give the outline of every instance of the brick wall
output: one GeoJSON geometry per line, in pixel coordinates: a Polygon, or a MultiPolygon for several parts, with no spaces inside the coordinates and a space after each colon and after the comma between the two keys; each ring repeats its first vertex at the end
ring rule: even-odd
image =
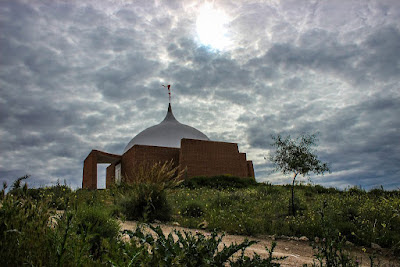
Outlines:
{"type": "Polygon", "coordinates": [[[248,174],[247,177],[251,177],[255,178],[254,168],[253,165],[252,161],[247,161],[247,170],[248,174]]]}
{"type": "Polygon", "coordinates": [[[181,139],[181,149],[177,148],[160,147],[154,146],[136,145],[121,156],[94,150],[88,155],[84,162],[82,188],[93,189],[97,189],[97,163],[110,163],[111,165],[107,167],[106,176],[106,189],[115,183],[115,164],[121,162],[121,166],[122,182],[129,182],[129,177],[135,174],[137,168],[149,166],[159,162],[163,163],[172,159],[176,167],[179,163],[181,170],[187,168],[185,175],[186,177],[201,176],[212,176],[228,174],[240,177],[254,177],[254,171],[252,161],[246,161],[246,153],[240,153],[236,143],[232,143],[187,139],[181,139]]]}
{"type": "Polygon", "coordinates": [[[106,188],[110,188],[115,182],[115,164],[109,164],[111,165],[107,167],[106,172],[106,188]]]}
{"type": "Polygon", "coordinates": [[[129,183],[129,177],[133,175],[138,168],[152,165],[159,162],[163,163],[172,159],[177,167],[179,160],[179,148],[173,148],[152,146],[140,145],[135,145],[122,155],[121,166],[122,180],[129,183]]]}
{"type": "Polygon", "coordinates": [[[212,176],[224,174],[229,174],[241,177],[248,177],[248,168],[245,153],[239,153],[237,144],[232,143],[187,139],[181,139],[180,162],[181,169],[187,168],[186,177],[201,176],[212,176]]]}
{"type": "MultiPolygon", "coordinates": [[[[112,164],[118,161],[120,161],[121,157],[120,155],[117,155],[104,152],[96,150],[92,150],[84,161],[83,172],[82,188],[91,189],[97,189],[97,164],[100,163],[108,163],[112,164]]],[[[106,175],[107,176],[108,176],[108,169],[106,175]]],[[[107,178],[106,179],[106,185],[107,183],[107,178]]]]}
{"type": "Polygon", "coordinates": [[[96,153],[92,150],[91,152],[84,161],[83,174],[82,188],[91,189],[96,189],[97,187],[97,164],[96,153]]]}

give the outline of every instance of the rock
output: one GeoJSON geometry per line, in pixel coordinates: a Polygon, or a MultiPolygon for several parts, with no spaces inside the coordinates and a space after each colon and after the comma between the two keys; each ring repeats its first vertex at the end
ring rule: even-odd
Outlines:
{"type": "Polygon", "coordinates": [[[354,246],[354,243],[350,242],[351,241],[347,241],[344,243],[348,246],[354,246]]]}
{"type": "Polygon", "coordinates": [[[301,241],[309,241],[309,240],[306,236],[302,236],[298,239],[301,241]]]}
{"type": "Polygon", "coordinates": [[[315,243],[319,243],[320,242],[320,238],[319,237],[315,237],[314,240],[315,243]]]}
{"type": "Polygon", "coordinates": [[[374,249],[381,250],[382,249],[381,246],[375,243],[371,243],[371,248],[374,249]]]}
{"type": "Polygon", "coordinates": [[[160,224],[162,222],[156,219],[155,221],[154,219],[154,223],[160,224]]]}
{"type": "Polygon", "coordinates": [[[290,249],[285,247],[284,249],[287,251],[290,249]]]}
{"type": "Polygon", "coordinates": [[[126,234],[124,234],[123,236],[122,234],[121,240],[124,242],[129,242],[130,240],[130,236],[126,234]]]}
{"type": "Polygon", "coordinates": [[[281,234],[280,239],[289,240],[290,240],[290,237],[288,236],[282,235],[281,234]]]}
{"type": "Polygon", "coordinates": [[[204,221],[198,224],[198,228],[202,229],[206,229],[208,226],[208,222],[204,220],[204,221]]]}
{"type": "Polygon", "coordinates": [[[291,240],[298,241],[299,241],[299,238],[297,237],[291,237],[291,240]]]}
{"type": "Polygon", "coordinates": [[[173,222],[172,225],[175,226],[179,226],[181,225],[177,222],[173,222]]]}
{"type": "Polygon", "coordinates": [[[271,240],[275,241],[276,240],[276,236],[274,235],[273,235],[268,236],[272,239],[271,240]]]}

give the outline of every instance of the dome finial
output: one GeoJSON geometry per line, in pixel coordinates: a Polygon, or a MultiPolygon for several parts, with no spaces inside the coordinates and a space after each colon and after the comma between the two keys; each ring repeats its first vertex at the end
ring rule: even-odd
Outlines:
{"type": "Polygon", "coordinates": [[[164,121],[177,121],[174,116],[172,112],[172,110],[171,103],[169,103],[168,109],[165,119],[164,117],[164,121]]]}

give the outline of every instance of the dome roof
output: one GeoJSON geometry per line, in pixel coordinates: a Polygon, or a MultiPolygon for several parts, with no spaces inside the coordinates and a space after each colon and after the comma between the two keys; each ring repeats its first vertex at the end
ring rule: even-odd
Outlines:
{"type": "Polygon", "coordinates": [[[176,120],[172,112],[171,106],[169,103],[168,111],[164,120],[160,123],[144,130],[134,137],[128,144],[125,148],[123,153],[127,152],[129,149],[135,145],[145,145],[156,146],[169,147],[180,148],[181,139],[183,138],[205,140],[209,140],[209,138],[197,129],[181,123],[176,120]]]}

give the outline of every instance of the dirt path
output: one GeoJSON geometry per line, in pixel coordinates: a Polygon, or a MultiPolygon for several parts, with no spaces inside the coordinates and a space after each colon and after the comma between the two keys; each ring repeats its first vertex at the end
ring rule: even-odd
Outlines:
{"type": "MultiPolygon", "coordinates": [[[[273,255],[277,257],[284,256],[288,257],[284,260],[279,262],[283,266],[303,266],[303,264],[312,264],[314,259],[313,255],[314,251],[307,241],[283,240],[281,239],[276,241],[277,242],[277,246],[274,251],[273,255]]],[[[268,237],[258,238],[235,235],[227,235],[222,240],[225,245],[229,245],[233,243],[239,243],[243,241],[247,238],[250,240],[255,240],[259,242],[246,249],[246,255],[250,256],[256,253],[263,257],[267,257],[268,253],[265,249],[265,246],[271,247],[273,240],[268,237]]],[[[155,226],[159,225],[163,231],[164,234],[167,235],[175,230],[183,231],[182,230],[190,232],[194,234],[196,231],[205,234],[209,233],[208,231],[192,229],[182,227],[163,224],[151,224],[155,226]]],[[[356,246],[351,252],[353,258],[357,257],[362,266],[370,266],[368,255],[362,252],[362,248],[356,246]]],[[[385,256],[379,255],[381,266],[400,266],[400,262],[385,256]]],[[[122,229],[131,230],[136,230],[137,222],[127,221],[122,223],[122,229]]],[[[384,254],[384,250],[379,253],[384,254]]]]}

